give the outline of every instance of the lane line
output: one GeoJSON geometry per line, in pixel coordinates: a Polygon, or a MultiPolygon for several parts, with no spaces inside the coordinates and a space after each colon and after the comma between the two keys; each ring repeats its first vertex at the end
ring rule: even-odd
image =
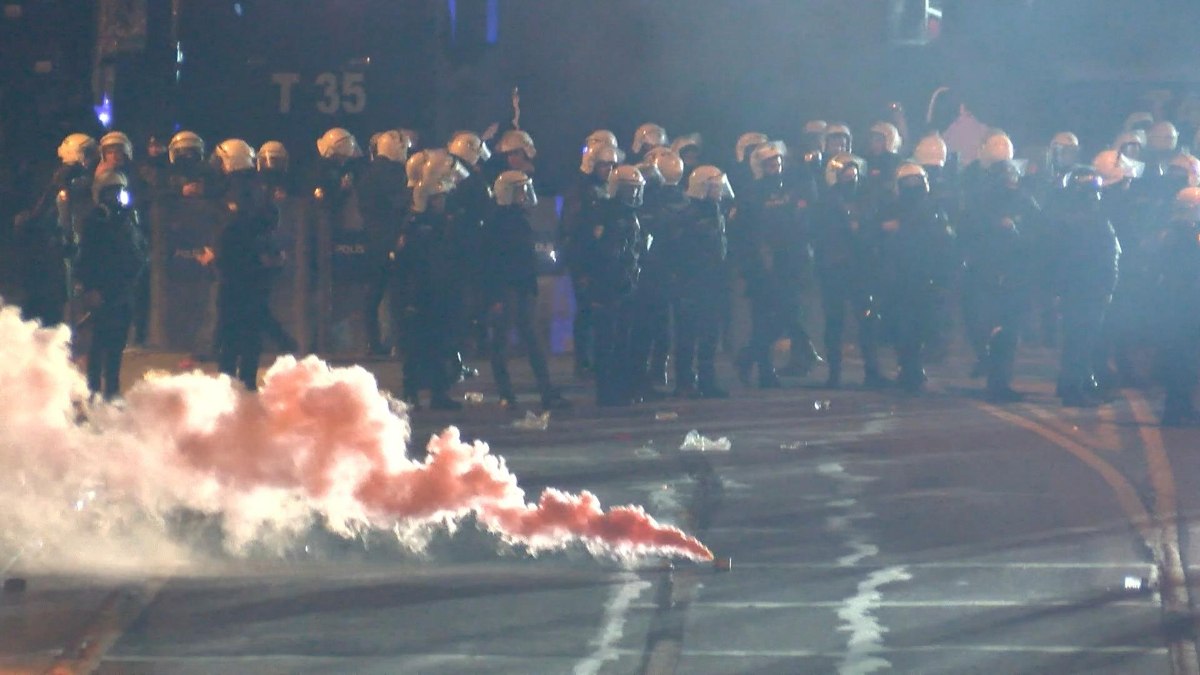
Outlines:
{"type": "MultiPolygon", "coordinates": [[[[906,567],[918,569],[945,570],[954,569],[1003,569],[1007,570],[1020,569],[1038,570],[1127,569],[1145,568],[1147,563],[1144,559],[1125,563],[1111,562],[1071,562],[1067,563],[1039,562],[904,562],[906,567]]],[[[738,569],[783,570],[827,570],[846,569],[846,565],[835,563],[811,562],[743,562],[739,560],[738,569]]],[[[876,569],[887,567],[885,563],[853,565],[852,568],[876,569]]],[[[1200,565],[1189,569],[1200,569],[1200,565]]]]}
{"type": "Polygon", "coordinates": [[[1113,490],[1120,506],[1150,549],[1156,553],[1160,550],[1158,536],[1151,517],[1132,484],[1112,465],[1078,442],[1051,428],[990,404],[981,402],[973,402],[976,406],[995,417],[1033,433],[1069,452],[1098,473],[1113,490]]]}
{"type": "MultiPolygon", "coordinates": [[[[1157,420],[1144,397],[1140,393],[1126,392],[1125,397],[1129,403],[1138,427],[1155,495],[1154,511],[1162,545],[1162,574],[1160,578],[1164,610],[1172,617],[1191,617],[1191,603],[1185,567],[1182,560],[1178,523],[1178,513],[1174,475],[1157,420]]],[[[1171,646],[1177,672],[1193,674],[1200,673],[1200,661],[1195,640],[1180,637],[1173,641],[1171,646]]]]}
{"type": "MultiPolygon", "coordinates": [[[[1093,608],[1096,603],[1092,598],[1081,598],[1074,600],[1005,600],[1001,599],[965,600],[915,600],[909,601],[879,600],[872,607],[888,609],[993,608],[1041,608],[1070,607],[1093,608]]],[[[840,601],[745,601],[740,602],[700,601],[691,603],[691,608],[730,610],[777,610],[800,609],[825,609],[841,607],[844,603],[840,601]]],[[[1142,608],[1157,607],[1157,603],[1147,596],[1143,599],[1123,599],[1104,602],[1104,607],[1119,607],[1142,608]]],[[[658,606],[652,603],[639,602],[631,604],[630,609],[642,611],[653,610],[658,606]]]]}
{"type": "Polygon", "coordinates": [[[576,664],[573,670],[574,675],[597,675],[605,663],[616,660],[620,657],[616,650],[617,645],[624,635],[624,630],[629,609],[645,590],[652,586],[651,582],[642,579],[634,572],[625,572],[621,575],[623,582],[614,588],[605,606],[603,623],[597,635],[591,642],[595,647],[594,651],[576,664]]]}

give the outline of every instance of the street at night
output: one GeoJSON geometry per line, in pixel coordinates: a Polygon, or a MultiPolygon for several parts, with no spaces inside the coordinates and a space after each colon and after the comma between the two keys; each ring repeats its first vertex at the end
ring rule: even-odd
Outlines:
{"type": "MultiPolygon", "coordinates": [[[[534,494],[544,485],[597,492],[605,504],[634,503],[696,535],[732,566],[648,559],[625,565],[591,557],[582,548],[531,558],[467,524],[456,535],[436,534],[422,555],[400,551],[386,533],[372,533],[366,544],[313,533],[302,550],[281,558],[222,559],[198,576],[106,578],[23,575],[20,558],[4,574],[26,578],[27,590],[3,594],[0,627],[4,666],[15,673],[61,665],[68,672],[137,673],[287,672],[424,673],[707,673],[894,672],[1168,673],[1173,659],[1195,659],[1186,585],[1171,587],[1164,574],[1200,554],[1189,542],[1189,514],[1197,508],[1197,431],[1160,429],[1147,417],[1154,404],[1136,392],[1099,411],[1067,411],[1054,404],[1045,378],[1050,351],[1030,349],[1026,402],[1000,409],[979,400],[958,359],[931,369],[932,390],[921,398],[852,388],[836,393],[806,385],[772,392],[739,391],[729,402],[662,402],[617,412],[585,407],[553,416],[546,431],[514,429],[516,415],[489,402],[458,413],[416,412],[414,437],[421,440],[448,423],[489,442],[534,494]],[[693,427],[709,438],[729,437],[730,451],[679,451],[680,442],[693,427]]],[[[385,387],[397,373],[387,364],[370,364],[385,387]]],[[[133,373],[157,358],[131,358],[133,373]]]]}

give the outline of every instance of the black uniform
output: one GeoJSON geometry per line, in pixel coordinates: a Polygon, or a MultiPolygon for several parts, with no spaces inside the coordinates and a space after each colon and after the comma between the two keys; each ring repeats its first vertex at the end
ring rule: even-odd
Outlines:
{"type": "Polygon", "coordinates": [[[88,354],[87,375],[89,390],[111,398],[120,392],[119,378],[123,353],[133,317],[134,295],[139,279],[145,272],[148,261],[147,243],[137,222],[136,212],[129,208],[113,204],[105,204],[96,208],[85,220],[77,269],[77,277],[86,294],[92,298],[89,315],[82,320],[91,322],[92,340],[88,354]]]}
{"type": "Polygon", "coordinates": [[[529,212],[521,205],[507,205],[494,208],[484,226],[480,243],[480,285],[481,298],[489,309],[488,322],[491,363],[494,379],[502,401],[509,406],[517,402],[507,367],[509,334],[514,325],[525,349],[545,407],[559,407],[564,402],[552,387],[544,352],[534,326],[534,316],[538,286],[534,233],[529,212]]]}
{"type": "Polygon", "coordinates": [[[1197,346],[1200,342],[1200,224],[1189,220],[1173,220],[1166,231],[1161,250],[1160,273],[1158,287],[1162,352],[1160,357],[1166,394],[1162,423],[1169,426],[1200,423],[1200,415],[1193,406],[1192,397],[1198,374],[1197,346]]]}
{"type": "Polygon", "coordinates": [[[607,184],[597,177],[580,172],[563,196],[563,207],[560,226],[560,248],[565,254],[564,262],[571,274],[575,305],[573,328],[575,371],[577,375],[592,370],[595,346],[592,292],[592,281],[584,272],[581,259],[592,235],[592,231],[600,224],[601,206],[607,202],[607,184]]]}
{"type": "Polygon", "coordinates": [[[63,322],[74,259],[77,252],[78,234],[69,223],[60,218],[59,199],[71,201],[86,200],[90,203],[90,171],[78,164],[63,164],[55,173],[49,184],[32,209],[18,215],[15,220],[15,244],[20,254],[18,258],[20,281],[24,294],[23,315],[26,320],[37,320],[47,327],[63,322]]]}
{"type": "Polygon", "coordinates": [[[738,358],[739,370],[747,381],[751,367],[758,365],[760,387],[774,387],[779,385],[771,359],[771,349],[774,342],[785,335],[791,339],[794,365],[804,374],[818,360],[805,327],[801,293],[813,267],[808,218],[809,205],[813,198],[812,189],[796,190],[780,176],[765,176],[752,182],[739,197],[731,232],[736,262],[746,282],[746,293],[750,302],[752,326],[749,345],[738,358]]]}
{"type": "Polygon", "coordinates": [[[677,217],[677,221],[664,244],[662,254],[669,265],[671,298],[675,308],[676,394],[680,396],[724,397],[726,393],[718,386],[715,370],[715,356],[720,328],[722,300],[728,293],[727,241],[724,216],[719,201],[689,199],[686,207],[677,217]]]}
{"type": "Polygon", "coordinates": [[[411,197],[403,164],[382,158],[376,158],[367,166],[357,187],[360,213],[366,230],[367,300],[365,308],[365,327],[368,351],[373,354],[385,354],[389,351],[383,344],[379,312],[388,285],[389,254],[408,210],[411,197]]]}
{"type": "Polygon", "coordinates": [[[925,381],[923,351],[938,332],[938,313],[943,295],[952,277],[955,265],[954,250],[954,234],[947,217],[931,194],[923,190],[911,191],[902,188],[898,196],[884,207],[880,215],[880,259],[883,281],[881,285],[884,320],[891,329],[900,369],[898,382],[907,391],[919,391],[925,381]]]}
{"type": "Polygon", "coordinates": [[[461,317],[461,295],[456,277],[460,269],[459,245],[455,237],[453,217],[449,212],[426,211],[411,213],[403,225],[397,244],[395,260],[393,292],[398,294],[403,314],[401,331],[405,342],[404,379],[404,398],[412,404],[418,403],[418,391],[426,387],[431,391],[431,407],[449,409],[461,406],[448,398],[448,390],[452,383],[446,366],[455,347],[448,333],[461,317]]]}
{"type": "Polygon", "coordinates": [[[1050,258],[1053,286],[1060,296],[1063,325],[1063,338],[1058,391],[1065,405],[1094,405],[1097,386],[1093,370],[1093,362],[1110,300],[1117,281],[1121,249],[1114,230],[1104,211],[1097,194],[1080,195],[1070,191],[1060,191],[1048,210],[1047,219],[1051,227],[1050,258]]]}
{"type": "Polygon", "coordinates": [[[252,183],[253,171],[242,171],[231,175],[237,185],[226,193],[228,219],[218,241],[216,263],[219,282],[218,291],[219,371],[240,380],[250,392],[257,389],[257,373],[263,347],[262,338],[273,330],[269,304],[272,283],[283,264],[282,250],[275,236],[279,214],[274,202],[258,185],[252,183]]]}
{"type": "Polygon", "coordinates": [[[978,200],[967,214],[960,236],[965,255],[964,297],[967,328],[986,375],[989,397],[998,401],[1011,400],[1018,396],[1010,389],[1022,321],[1028,309],[1031,275],[1034,271],[1032,253],[1038,249],[1041,213],[1037,203],[1018,189],[1005,186],[999,177],[1003,170],[998,162],[989,172],[987,185],[980,191],[978,200]]]}
{"type": "Polygon", "coordinates": [[[595,370],[597,401],[599,405],[626,405],[634,400],[634,367],[630,351],[632,324],[632,299],[636,289],[640,272],[639,259],[644,243],[636,209],[616,201],[606,200],[598,210],[596,223],[589,232],[579,232],[580,239],[576,241],[574,263],[578,277],[585,281],[586,297],[590,304],[594,323],[595,343],[595,370]]]}
{"type": "Polygon", "coordinates": [[[825,319],[825,356],[829,369],[828,386],[841,386],[842,347],[846,306],[850,305],[858,325],[858,335],[865,368],[865,385],[878,386],[884,382],[879,369],[877,352],[879,320],[876,304],[876,243],[871,235],[871,226],[874,221],[865,192],[855,185],[841,183],[831,186],[818,203],[812,215],[812,242],[825,319]]]}
{"type": "Polygon", "coordinates": [[[647,184],[644,205],[639,214],[639,219],[645,238],[651,243],[640,259],[641,270],[634,305],[634,331],[632,337],[632,355],[638,385],[643,396],[655,396],[654,385],[665,385],[671,344],[670,321],[671,296],[670,292],[671,262],[667,257],[668,241],[676,235],[682,212],[688,207],[688,201],[679,187],[647,184]]]}

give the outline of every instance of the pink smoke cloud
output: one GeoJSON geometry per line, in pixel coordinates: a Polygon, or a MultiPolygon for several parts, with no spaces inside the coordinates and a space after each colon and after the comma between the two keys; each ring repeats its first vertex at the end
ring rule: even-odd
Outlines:
{"type": "MultiPolygon", "coordinates": [[[[239,550],[275,535],[298,535],[318,523],[345,537],[369,528],[400,532],[453,525],[469,517],[507,543],[519,545],[534,553],[581,544],[594,553],[623,558],[660,554],[707,561],[713,555],[704,545],[675,527],[657,522],[638,506],[621,506],[604,511],[595,495],[546,489],[535,503],[528,503],[515,475],[483,442],[465,443],[453,426],[431,438],[424,461],[407,457],[410,429],[405,409],[379,390],[373,375],[360,367],[333,368],[316,358],[281,357],[269,370],[259,394],[246,393],[227,378],[194,373],[154,377],[129,386],[124,407],[100,406],[90,410],[86,424],[75,424],[82,378],[68,360],[65,332],[48,331],[19,320],[13,307],[0,309],[0,343],[14,354],[0,362],[0,400],[0,417],[13,423],[0,426],[0,468],[14,468],[33,478],[18,492],[0,487],[0,511],[14,507],[0,518],[0,533],[20,536],[70,524],[70,514],[57,513],[82,485],[102,485],[105,499],[96,499],[95,512],[126,523],[133,511],[153,522],[172,510],[189,509],[219,517],[229,549],[239,550]]],[[[421,542],[402,538],[417,549],[421,542]]]]}

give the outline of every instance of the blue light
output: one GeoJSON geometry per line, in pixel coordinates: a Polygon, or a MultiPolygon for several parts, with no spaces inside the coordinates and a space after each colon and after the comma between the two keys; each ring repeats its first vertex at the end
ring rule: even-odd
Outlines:
{"type": "Polygon", "coordinates": [[[244,12],[242,4],[239,2],[235,2],[233,5],[233,10],[236,16],[242,17],[244,12]]]}
{"type": "Polygon", "coordinates": [[[497,44],[499,35],[499,0],[487,0],[486,13],[487,11],[486,36],[486,40],[488,44],[497,44]]]}
{"type": "Polygon", "coordinates": [[[105,94],[100,104],[93,106],[94,113],[99,123],[106,129],[110,128],[112,121],[112,115],[113,111],[111,102],[107,94],[105,94]]]}
{"type": "Polygon", "coordinates": [[[457,0],[447,0],[447,4],[450,22],[450,37],[452,43],[456,40],[457,16],[457,0]]]}
{"type": "Polygon", "coordinates": [[[558,219],[561,220],[563,212],[564,204],[564,197],[560,195],[555,197],[555,209],[558,219]]]}

